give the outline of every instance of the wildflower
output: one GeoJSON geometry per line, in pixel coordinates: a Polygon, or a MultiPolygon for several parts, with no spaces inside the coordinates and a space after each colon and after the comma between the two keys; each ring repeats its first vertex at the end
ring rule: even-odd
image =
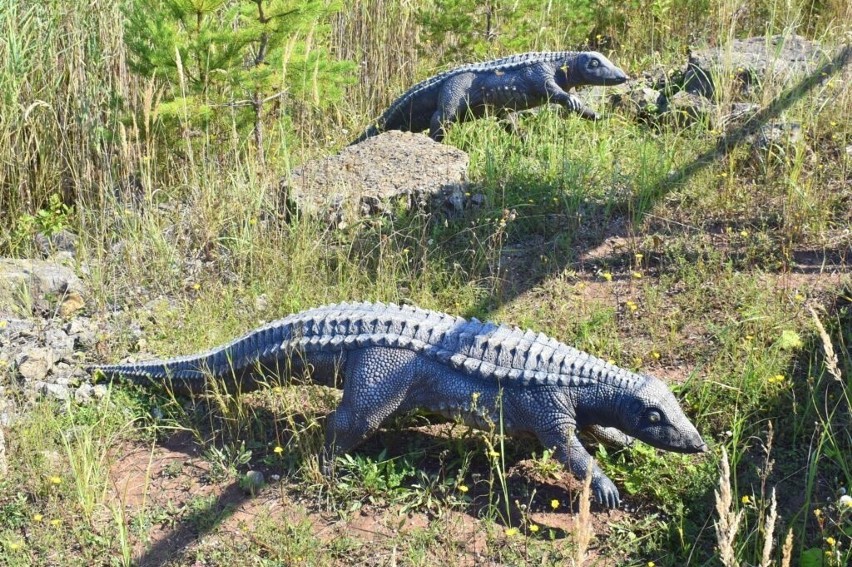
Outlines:
{"type": "Polygon", "coordinates": [[[533,533],[535,533],[539,531],[539,526],[535,524],[531,524],[529,527],[529,531],[533,533]]]}
{"type": "Polygon", "coordinates": [[[459,492],[466,493],[470,490],[469,489],[466,485],[462,484],[457,487],[457,490],[458,488],[459,492]]]}
{"type": "Polygon", "coordinates": [[[57,476],[51,476],[49,480],[51,484],[55,485],[59,485],[62,481],[61,477],[57,476]]]}
{"type": "Polygon", "coordinates": [[[751,500],[749,496],[748,495],[744,495],[741,499],[743,505],[747,505],[751,503],[751,500]]]}
{"type": "Polygon", "coordinates": [[[822,512],[821,509],[818,508],[814,510],[813,513],[816,518],[820,518],[822,516],[822,512]]]}
{"type": "Polygon", "coordinates": [[[852,496],[844,495],[840,497],[839,502],[841,509],[852,509],[852,496]]]}
{"type": "Polygon", "coordinates": [[[786,379],[784,375],[778,374],[767,379],[767,382],[771,384],[783,384],[786,379]]]}
{"type": "Polygon", "coordinates": [[[280,446],[274,446],[276,447],[272,450],[277,454],[279,454],[283,453],[284,449],[280,446]]]}
{"type": "Polygon", "coordinates": [[[610,282],[612,281],[613,277],[611,273],[612,272],[607,271],[602,273],[601,272],[601,276],[605,281],[610,282]]]}
{"type": "Polygon", "coordinates": [[[559,506],[559,501],[556,499],[552,499],[550,503],[551,508],[554,510],[556,510],[559,506]]]}
{"type": "Polygon", "coordinates": [[[661,356],[661,354],[657,351],[653,351],[650,354],[652,355],[650,356],[656,360],[659,360],[661,356]]]}
{"type": "Polygon", "coordinates": [[[644,256],[642,253],[636,253],[635,256],[635,258],[637,262],[641,262],[644,256]]]}
{"type": "Polygon", "coordinates": [[[802,303],[801,302],[805,301],[805,297],[801,294],[800,293],[796,293],[794,297],[794,301],[802,303]]]}
{"type": "Polygon", "coordinates": [[[634,302],[632,300],[628,300],[625,304],[630,311],[631,313],[636,311],[638,309],[638,305],[634,302]]]}
{"type": "Polygon", "coordinates": [[[489,453],[489,456],[493,458],[498,458],[500,457],[500,453],[499,452],[492,449],[489,453]]]}
{"type": "Polygon", "coordinates": [[[616,361],[613,359],[611,358],[607,360],[607,363],[612,365],[616,364],[616,361]]]}
{"type": "Polygon", "coordinates": [[[473,402],[476,403],[478,400],[481,394],[480,392],[473,392],[471,396],[473,402]]]}
{"type": "Polygon", "coordinates": [[[834,547],[836,543],[836,541],[833,537],[829,537],[825,539],[826,543],[829,547],[834,547]]]}
{"type": "Polygon", "coordinates": [[[198,291],[201,287],[200,283],[195,283],[192,285],[192,289],[198,291]]]}
{"type": "Polygon", "coordinates": [[[518,533],[518,529],[516,528],[509,528],[505,530],[505,534],[507,537],[511,537],[517,535],[518,533]]]}
{"type": "Polygon", "coordinates": [[[21,541],[17,541],[9,544],[9,547],[11,551],[17,551],[21,550],[23,546],[23,542],[21,541]]]}
{"type": "Polygon", "coordinates": [[[56,527],[60,526],[62,522],[61,519],[54,519],[50,521],[51,526],[56,527]]]}
{"type": "Polygon", "coordinates": [[[641,279],[643,276],[640,272],[636,271],[635,271],[631,274],[634,279],[641,279]]]}
{"type": "Polygon", "coordinates": [[[33,515],[33,521],[37,523],[42,521],[43,519],[43,515],[39,513],[33,515]]]}
{"type": "Polygon", "coordinates": [[[740,236],[744,238],[746,238],[749,236],[749,232],[747,230],[743,230],[740,232],[740,236]]]}
{"type": "Polygon", "coordinates": [[[0,329],[4,329],[8,324],[8,321],[4,320],[3,320],[1,321],[0,322],[0,329]]]}
{"type": "Polygon", "coordinates": [[[648,561],[647,563],[647,567],[655,567],[656,565],[654,561],[648,561]]]}

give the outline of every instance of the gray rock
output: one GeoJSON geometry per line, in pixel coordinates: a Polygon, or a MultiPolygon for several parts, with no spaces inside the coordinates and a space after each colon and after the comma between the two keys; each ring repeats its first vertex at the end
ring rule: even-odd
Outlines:
{"type": "Polygon", "coordinates": [[[49,398],[66,401],[70,399],[70,392],[68,386],[60,384],[41,382],[37,382],[35,388],[38,393],[49,398]]]}
{"type": "Polygon", "coordinates": [[[55,263],[38,260],[1,258],[0,263],[0,315],[10,315],[18,313],[30,316],[33,304],[50,296],[59,301],[69,292],[84,293],[83,284],[70,268],[55,263]]]}
{"type": "Polygon", "coordinates": [[[629,82],[615,88],[609,100],[612,107],[637,120],[644,122],[654,121],[666,108],[666,99],[662,92],[647,85],[648,84],[643,80],[629,82]]]}
{"type": "Polygon", "coordinates": [[[54,353],[54,360],[63,360],[70,361],[74,350],[74,346],[75,342],[73,338],[68,336],[63,329],[51,327],[45,330],[44,337],[44,343],[46,347],[51,349],[54,353]]]}
{"type": "Polygon", "coordinates": [[[72,320],[64,326],[64,330],[67,335],[73,339],[75,348],[87,351],[92,349],[97,343],[97,327],[90,319],[79,317],[72,320]]]}
{"type": "Polygon", "coordinates": [[[15,359],[15,366],[20,377],[27,381],[37,381],[44,380],[47,376],[54,363],[54,354],[52,349],[41,347],[29,347],[18,354],[15,359]]]}
{"type": "Polygon", "coordinates": [[[37,233],[34,238],[35,243],[39,251],[46,258],[61,253],[63,258],[72,259],[76,256],[78,237],[74,234],[64,229],[52,235],[47,235],[43,233],[37,233]]]}
{"type": "Polygon", "coordinates": [[[83,383],[75,390],[74,394],[74,398],[76,402],[80,404],[84,404],[89,403],[92,399],[95,389],[92,385],[87,383],[83,383]]]}
{"type": "Polygon", "coordinates": [[[281,188],[287,201],[299,211],[324,220],[336,227],[352,221],[365,212],[370,214],[391,212],[401,200],[408,207],[429,203],[432,196],[449,187],[467,187],[466,173],[469,161],[467,154],[451,146],[435,142],[425,135],[398,131],[389,131],[358,144],[344,148],[336,155],[309,162],[294,170],[289,179],[282,181],[281,188]]]}
{"type": "Polygon", "coordinates": [[[2,426],[0,426],[0,475],[5,476],[8,472],[8,463],[6,455],[6,447],[4,434],[2,426]]]}
{"type": "Polygon", "coordinates": [[[249,470],[241,480],[240,485],[245,492],[254,495],[258,490],[264,486],[265,480],[263,473],[255,470],[249,470]]]}
{"type": "Polygon", "coordinates": [[[726,46],[691,51],[684,77],[686,91],[712,99],[722,76],[731,79],[736,93],[747,94],[756,87],[769,82],[784,85],[814,70],[827,60],[827,55],[818,43],[799,36],[784,37],[779,35],[768,38],[756,37],[734,41],[726,46]]]}
{"type": "Polygon", "coordinates": [[[667,99],[666,109],[661,118],[668,123],[679,127],[683,127],[691,125],[697,122],[705,122],[709,124],[712,120],[715,107],[710,101],[702,96],[684,91],[680,91],[667,99]]]}

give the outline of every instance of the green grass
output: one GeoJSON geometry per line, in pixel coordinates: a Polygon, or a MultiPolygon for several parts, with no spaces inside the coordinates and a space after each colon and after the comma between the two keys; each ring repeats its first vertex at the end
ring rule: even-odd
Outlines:
{"type": "MultiPolygon", "coordinates": [[[[348,2],[337,23],[335,53],[372,60],[346,102],[325,112],[294,108],[292,119],[268,124],[282,144],[268,148],[266,168],[253,163],[246,140],[172,137],[153,111],[165,85],[144,82],[127,70],[116,7],[93,6],[71,12],[52,5],[9,2],[0,11],[6,41],[0,45],[0,248],[4,255],[33,255],[32,234],[69,228],[82,237],[78,263],[87,270],[89,314],[100,319],[117,307],[112,334],[102,336],[97,356],[112,362],[138,350],[167,357],[208,348],[267,321],[318,304],[346,300],[396,301],[533,328],[631,369],[672,379],[680,400],[714,449],[708,457],[668,455],[640,446],[627,451],[599,450],[600,464],[619,486],[630,508],[613,516],[592,508],[591,565],[714,565],[719,541],[713,529],[722,448],[731,458],[731,511],[744,513],[731,550],[740,564],[761,564],[773,486],[778,497],[772,564],[779,564],[787,529],[792,529],[792,565],[846,564],[852,559],[851,511],[840,507],[841,490],[852,491],[850,246],[849,132],[852,110],[849,85],[830,78],[784,112],[783,119],[801,122],[801,140],[762,152],[745,143],[674,183],[668,177],[714,147],[722,133],[706,125],[652,130],[617,114],[595,125],[547,110],[523,119],[524,137],[511,136],[491,118],[452,127],[447,141],[471,154],[472,191],[485,195],[485,207],[455,220],[409,211],[332,230],[307,218],[281,221],[276,179],[290,167],[341,146],[409,84],[450,63],[451,44],[417,50],[417,12],[431,3],[348,2]],[[405,47],[390,50],[387,32],[365,35],[366,28],[396,31],[405,47]],[[834,367],[810,309],[815,309],[837,358],[834,367]],[[835,97],[829,106],[813,103],[826,93],[835,97]]],[[[323,419],[340,394],[317,387],[275,387],[237,398],[216,393],[190,401],[123,386],[92,406],[39,401],[6,434],[11,471],[0,483],[0,564],[130,564],[140,561],[332,565],[374,562],[417,565],[456,564],[461,557],[507,564],[571,564],[584,547],[577,535],[581,484],[527,443],[452,424],[437,425],[418,415],[399,420],[339,463],[340,478],[332,483],[318,472],[323,419]],[[252,497],[239,483],[249,469],[263,471],[268,483],[252,497]]],[[[761,3],[738,15],[732,3],[633,3],[602,21],[600,33],[616,37],[615,58],[635,74],[656,60],[681,64],[690,32],[704,29],[700,39],[795,31],[837,46],[850,20],[841,3],[761,3]]],[[[544,30],[530,49],[566,47],[548,44],[544,30]]],[[[764,105],[780,86],[765,85],[764,105]]],[[[16,387],[0,374],[8,393],[16,387]]]]}

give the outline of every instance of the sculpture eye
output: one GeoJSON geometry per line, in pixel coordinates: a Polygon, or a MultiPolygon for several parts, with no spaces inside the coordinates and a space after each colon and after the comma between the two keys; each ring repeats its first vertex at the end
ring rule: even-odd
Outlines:
{"type": "Polygon", "coordinates": [[[595,68],[599,66],[600,65],[600,61],[598,59],[592,58],[589,64],[589,65],[591,68],[595,68]]]}
{"type": "Polygon", "coordinates": [[[656,410],[649,410],[646,414],[646,418],[648,422],[654,424],[659,423],[662,419],[661,413],[656,410]]]}

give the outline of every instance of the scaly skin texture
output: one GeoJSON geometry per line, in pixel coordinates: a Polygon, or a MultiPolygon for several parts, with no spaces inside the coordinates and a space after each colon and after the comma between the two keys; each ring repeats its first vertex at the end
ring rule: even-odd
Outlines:
{"type": "Polygon", "coordinates": [[[627,81],[627,75],[604,56],[596,52],[567,52],[535,52],[516,55],[487,62],[467,65],[436,75],[414,86],[394,102],[377,121],[351,144],[357,143],[387,130],[422,131],[428,128],[430,137],[437,141],[442,141],[448,124],[482,116],[489,110],[499,115],[512,111],[528,109],[548,103],[555,103],[590,120],[596,120],[600,117],[567,91],[572,88],[585,85],[616,85],[627,81]]]}
{"type": "Polygon", "coordinates": [[[167,382],[179,393],[203,392],[210,376],[224,381],[232,390],[247,391],[258,387],[263,374],[308,375],[316,383],[344,389],[341,403],[328,417],[322,470],[331,476],[336,455],[350,451],[374,433],[389,417],[419,408],[486,430],[502,422],[503,432],[511,436],[536,438],[577,477],[583,479],[591,466],[592,486],[598,501],[611,508],[620,504],[618,489],[599,469],[577,436],[578,431],[627,444],[635,438],[662,449],[681,452],[703,452],[708,448],[663,381],[627,371],[538,333],[406,306],[363,303],[342,304],[313,308],[269,324],[231,342],[203,353],[166,360],[90,367],[89,371],[112,377],[122,376],[138,382],[167,382]]]}

